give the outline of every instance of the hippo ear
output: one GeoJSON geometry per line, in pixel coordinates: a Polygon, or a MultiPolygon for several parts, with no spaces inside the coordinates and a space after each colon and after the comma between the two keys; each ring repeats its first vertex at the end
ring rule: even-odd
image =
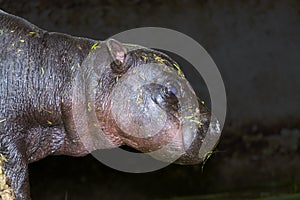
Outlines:
{"type": "Polygon", "coordinates": [[[109,39],[107,42],[107,46],[110,54],[112,57],[115,64],[120,65],[124,64],[125,60],[125,55],[126,57],[127,52],[126,48],[119,42],[113,39],[109,39]]]}

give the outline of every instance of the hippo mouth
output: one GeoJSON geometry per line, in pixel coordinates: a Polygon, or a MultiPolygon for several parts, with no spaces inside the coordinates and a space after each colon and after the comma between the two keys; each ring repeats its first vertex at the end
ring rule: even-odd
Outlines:
{"type": "Polygon", "coordinates": [[[210,154],[217,144],[220,137],[221,130],[220,128],[220,124],[217,119],[213,116],[211,114],[207,108],[199,101],[199,108],[201,115],[200,123],[201,123],[196,134],[195,134],[193,138],[187,137],[184,134],[183,136],[185,144],[186,147],[190,147],[180,156],[180,158],[175,161],[175,163],[180,164],[196,164],[201,162],[204,161],[209,154],[209,152],[210,154]]]}

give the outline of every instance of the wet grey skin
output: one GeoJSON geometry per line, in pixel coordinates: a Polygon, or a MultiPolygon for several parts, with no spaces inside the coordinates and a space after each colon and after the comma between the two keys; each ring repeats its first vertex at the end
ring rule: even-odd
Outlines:
{"type": "Polygon", "coordinates": [[[123,44],[115,40],[97,41],[85,38],[74,37],[64,34],[47,32],[18,17],[6,13],[0,10],[0,153],[7,159],[4,168],[8,183],[13,189],[17,200],[30,199],[28,175],[28,164],[50,155],[84,156],[94,150],[128,145],[142,152],[147,152],[156,159],[167,162],[174,161],[179,164],[195,164],[200,163],[216,144],[220,135],[220,126],[218,122],[198,99],[176,62],[163,53],[136,45],[123,44]],[[100,135],[79,127],[86,122],[80,116],[81,109],[87,112],[93,111],[97,119],[97,123],[93,125],[99,129],[102,140],[94,140],[100,135]],[[87,85],[81,88],[83,96],[74,96],[75,83],[83,77],[87,85]],[[88,101],[90,92],[88,90],[92,88],[94,98],[88,101]]]}

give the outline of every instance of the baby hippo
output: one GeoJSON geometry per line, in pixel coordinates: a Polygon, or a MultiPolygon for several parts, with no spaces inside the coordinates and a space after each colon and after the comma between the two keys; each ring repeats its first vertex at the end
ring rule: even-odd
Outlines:
{"type": "Polygon", "coordinates": [[[51,155],[85,156],[95,150],[111,148],[127,145],[143,153],[147,153],[157,160],[182,164],[196,164],[203,161],[207,153],[213,149],[220,136],[220,127],[219,123],[199,100],[176,62],[166,55],[158,51],[136,45],[123,44],[113,39],[98,41],[45,31],[18,17],[0,11],[0,153],[6,160],[3,167],[8,183],[14,191],[14,195],[17,200],[30,200],[28,173],[28,164],[51,155]]]}

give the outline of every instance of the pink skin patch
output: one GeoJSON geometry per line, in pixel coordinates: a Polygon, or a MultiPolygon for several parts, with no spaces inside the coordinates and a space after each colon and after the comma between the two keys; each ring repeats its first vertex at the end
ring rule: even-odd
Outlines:
{"type": "Polygon", "coordinates": [[[117,52],[116,55],[116,59],[122,62],[123,64],[125,57],[125,56],[124,52],[120,51],[121,52],[117,52]]]}

